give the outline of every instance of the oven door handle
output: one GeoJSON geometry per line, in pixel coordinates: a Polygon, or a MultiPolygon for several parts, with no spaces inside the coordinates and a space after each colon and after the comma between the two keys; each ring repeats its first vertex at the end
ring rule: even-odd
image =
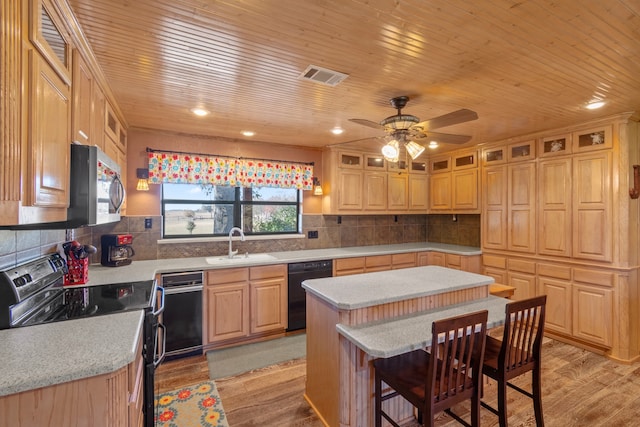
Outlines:
{"type": "MultiPolygon", "coordinates": [[[[157,323],[158,331],[162,330],[162,353],[159,355],[157,355],[157,350],[154,355],[154,360],[153,362],[154,368],[157,368],[164,359],[166,351],[166,326],[161,323],[157,323]]],[[[156,344],[158,338],[156,336],[156,344]]]]}
{"type": "Polygon", "coordinates": [[[201,291],[203,290],[203,285],[199,284],[201,285],[181,286],[176,286],[168,288],[165,289],[167,295],[183,293],[201,291]]]}
{"type": "Polygon", "coordinates": [[[165,289],[156,283],[154,293],[156,293],[160,292],[160,302],[159,307],[156,307],[156,308],[152,313],[153,316],[156,317],[161,313],[164,311],[165,303],[165,289]]]}

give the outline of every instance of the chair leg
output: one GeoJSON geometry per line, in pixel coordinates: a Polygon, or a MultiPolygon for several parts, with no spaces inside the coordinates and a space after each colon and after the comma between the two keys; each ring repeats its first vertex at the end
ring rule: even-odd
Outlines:
{"type": "Polygon", "coordinates": [[[502,378],[497,380],[498,402],[498,411],[499,423],[500,427],[507,427],[507,415],[506,400],[507,384],[506,379],[502,378]]]}
{"type": "Polygon", "coordinates": [[[536,427],[544,427],[544,423],[542,407],[541,392],[541,373],[539,368],[537,368],[532,370],[532,385],[534,409],[536,422],[536,427]]]}
{"type": "Polygon", "coordinates": [[[375,411],[374,415],[375,421],[375,427],[382,427],[381,400],[382,402],[382,382],[377,372],[375,374],[375,411]]]}
{"type": "Polygon", "coordinates": [[[476,427],[480,426],[480,395],[479,390],[477,390],[472,397],[471,402],[471,423],[472,427],[476,427]]]}

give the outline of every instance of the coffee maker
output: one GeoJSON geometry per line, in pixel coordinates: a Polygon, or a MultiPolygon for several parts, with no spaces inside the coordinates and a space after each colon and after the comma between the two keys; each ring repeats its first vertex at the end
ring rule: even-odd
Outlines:
{"type": "Polygon", "coordinates": [[[113,267],[128,265],[132,262],[131,258],[135,253],[131,245],[132,243],[132,234],[106,234],[101,236],[101,265],[113,267]]]}

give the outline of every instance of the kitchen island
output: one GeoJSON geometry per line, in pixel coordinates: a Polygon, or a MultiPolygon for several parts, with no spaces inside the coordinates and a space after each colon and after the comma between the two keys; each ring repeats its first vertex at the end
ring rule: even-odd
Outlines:
{"type": "MultiPolygon", "coordinates": [[[[431,322],[436,319],[485,309],[489,309],[491,326],[499,325],[503,321],[504,307],[508,300],[489,296],[488,287],[494,281],[491,277],[435,266],[419,267],[339,277],[308,280],[302,283],[307,292],[307,377],[305,397],[326,426],[365,427],[373,425],[373,371],[371,361],[377,357],[388,357],[426,346],[430,337],[431,322]]],[[[400,399],[392,399],[389,410],[400,420],[412,418],[413,414],[412,406],[400,399]]]]}

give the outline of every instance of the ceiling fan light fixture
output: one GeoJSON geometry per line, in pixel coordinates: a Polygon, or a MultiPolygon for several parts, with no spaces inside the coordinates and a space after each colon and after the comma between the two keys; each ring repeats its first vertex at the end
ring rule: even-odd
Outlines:
{"type": "Polygon", "coordinates": [[[418,117],[411,115],[401,114],[391,116],[381,121],[379,124],[389,131],[402,130],[406,130],[410,128],[415,124],[420,123],[418,117]]]}
{"type": "Polygon", "coordinates": [[[424,151],[425,147],[419,144],[414,141],[408,141],[405,146],[407,151],[407,152],[411,157],[414,160],[420,156],[424,151]]]}
{"type": "Polygon", "coordinates": [[[390,162],[397,162],[399,158],[399,145],[398,141],[394,139],[390,141],[390,142],[383,146],[381,151],[385,159],[390,162]]]}

